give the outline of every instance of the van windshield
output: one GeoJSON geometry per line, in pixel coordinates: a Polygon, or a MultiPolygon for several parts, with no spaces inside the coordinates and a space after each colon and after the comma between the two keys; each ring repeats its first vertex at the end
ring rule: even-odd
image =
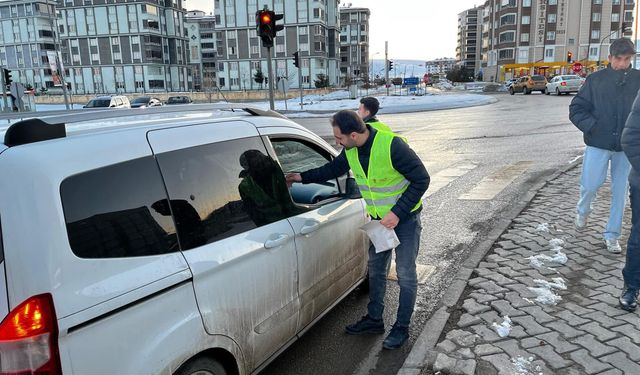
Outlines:
{"type": "Polygon", "coordinates": [[[89,101],[86,107],[90,108],[95,107],[109,107],[110,103],[110,99],[94,99],[90,101],[89,101]]]}

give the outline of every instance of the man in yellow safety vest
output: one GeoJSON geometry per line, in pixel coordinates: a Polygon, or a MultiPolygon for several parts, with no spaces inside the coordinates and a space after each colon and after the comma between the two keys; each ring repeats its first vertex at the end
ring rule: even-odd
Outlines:
{"type": "Polygon", "coordinates": [[[360,104],[358,110],[358,114],[363,120],[367,124],[373,127],[377,130],[391,132],[391,128],[385,124],[381,122],[375,117],[380,107],[379,101],[374,97],[365,97],[360,100],[360,104]]]}
{"type": "MultiPolygon", "coordinates": [[[[422,227],[420,217],[422,206],[422,197],[429,185],[430,178],[424,165],[417,155],[404,140],[391,132],[379,131],[369,124],[365,124],[355,112],[346,110],[335,113],[331,120],[334,135],[338,143],[344,147],[340,155],[324,166],[300,173],[290,173],[286,177],[288,183],[298,182],[307,183],[323,182],[344,175],[351,169],[365,201],[367,211],[373,220],[379,220],[382,225],[390,229],[394,229],[401,243],[396,248],[396,270],[400,289],[399,304],[396,321],[383,343],[384,349],[396,349],[402,346],[409,337],[408,330],[415,303],[417,292],[416,258],[418,254],[422,227]]],[[[369,250],[368,270],[369,274],[369,296],[368,313],[359,321],[346,327],[346,332],[353,335],[368,334],[380,334],[385,332],[383,316],[387,271],[391,256],[391,251],[377,252],[372,244],[369,250]]]]}

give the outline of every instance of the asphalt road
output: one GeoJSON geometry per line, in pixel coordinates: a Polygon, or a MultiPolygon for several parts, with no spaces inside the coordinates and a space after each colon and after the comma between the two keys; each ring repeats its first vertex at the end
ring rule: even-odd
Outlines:
{"type": "MultiPolygon", "coordinates": [[[[412,325],[410,342],[398,351],[383,350],[381,346],[384,336],[347,336],[343,327],[366,314],[367,295],[356,290],[305,335],[284,352],[260,374],[293,374],[396,374],[445,288],[454,278],[460,263],[474,251],[474,246],[483,240],[497,220],[534,185],[568,164],[583,152],[582,134],[568,121],[568,106],[573,96],[547,96],[536,93],[530,95],[496,95],[499,101],[491,105],[460,109],[380,116],[381,120],[408,138],[410,144],[424,162],[433,180],[422,213],[423,232],[418,262],[432,273],[419,287],[417,304],[412,325]]],[[[333,136],[327,117],[295,120],[330,141],[333,136]]],[[[389,327],[393,324],[399,291],[396,283],[390,281],[387,288],[385,323],[389,327]]]]}

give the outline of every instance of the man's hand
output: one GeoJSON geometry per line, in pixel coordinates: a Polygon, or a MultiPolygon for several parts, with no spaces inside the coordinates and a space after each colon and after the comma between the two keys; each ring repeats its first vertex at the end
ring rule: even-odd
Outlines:
{"type": "Polygon", "coordinates": [[[300,174],[298,173],[289,173],[285,175],[287,186],[290,188],[294,182],[302,182],[302,179],[300,174]]]}
{"type": "Polygon", "coordinates": [[[380,222],[380,224],[389,229],[393,229],[398,225],[399,221],[399,219],[396,214],[395,214],[391,211],[389,211],[383,218],[380,222]]]}

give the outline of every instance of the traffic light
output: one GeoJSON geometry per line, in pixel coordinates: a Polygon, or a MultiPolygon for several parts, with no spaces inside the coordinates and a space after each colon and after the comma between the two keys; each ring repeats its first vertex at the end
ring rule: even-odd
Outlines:
{"type": "Polygon", "coordinates": [[[293,63],[295,67],[299,68],[299,52],[297,51],[293,53],[293,63]]]}
{"type": "Polygon", "coordinates": [[[257,34],[262,40],[263,46],[267,48],[273,47],[273,41],[276,36],[278,31],[282,30],[285,27],[283,25],[279,25],[275,22],[282,19],[285,16],[282,14],[276,14],[272,11],[267,9],[263,9],[256,12],[256,26],[257,34]]]}
{"type": "Polygon", "coordinates": [[[5,82],[6,87],[9,87],[12,82],[11,71],[3,68],[4,84],[5,82]]]}
{"type": "Polygon", "coordinates": [[[388,59],[388,63],[387,70],[391,71],[392,69],[393,71],[393,61],[389,60],[388,59]]]}
{"type": "Polygon", "coordinates": [[[570,63],[573,61],[572,56],[572,52],[568,51],[570,52],[567,52],[567,62],[570,63]]]}

